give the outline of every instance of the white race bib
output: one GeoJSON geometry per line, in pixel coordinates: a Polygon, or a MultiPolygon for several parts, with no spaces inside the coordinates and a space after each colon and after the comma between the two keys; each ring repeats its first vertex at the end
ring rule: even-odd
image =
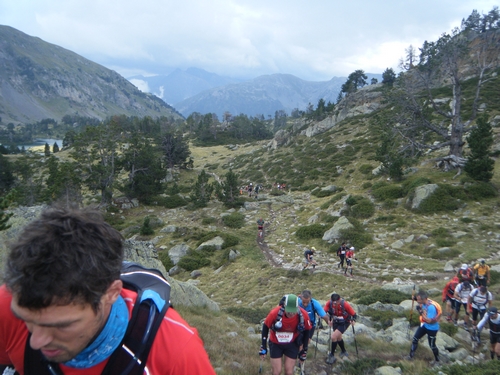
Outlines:
{"type": "Polygon", "coordinates": [[[293,332],[276,332],[276,337],[279,343],[288,343],[292,342],[293,336],[293,332]]]}

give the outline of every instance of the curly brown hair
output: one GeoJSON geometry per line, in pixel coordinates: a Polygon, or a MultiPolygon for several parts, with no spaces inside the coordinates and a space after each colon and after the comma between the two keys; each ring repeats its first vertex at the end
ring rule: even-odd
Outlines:
{"type": "Polygon", "coordinates": [[[104,221],[101,214],[94,210],[48,209],[41,214],[40,218],[33,221],[26,226],[18,239],[10,248],[6,264],[4,278],[7,288],[16,296],[18,305],[35,310],[42,309],[54,304],[62,305],[74,302],[92,305],[93,311],[98,311],[101,298],[114,280],[119,279],[123,258],[123,239],[120,233],[104,221]]]}

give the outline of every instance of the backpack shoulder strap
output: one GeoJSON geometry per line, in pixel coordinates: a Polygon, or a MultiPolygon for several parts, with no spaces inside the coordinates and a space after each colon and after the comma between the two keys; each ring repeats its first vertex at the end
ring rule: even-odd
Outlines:
{"type": "Polygon", "coordinates": [[[112,355],[101,375],[113,375],[118,374],[139,375],[143,374],[147,359],[156,334],[170,305],[170,286],[159,270],[145,268],[137,264],[129,262],[124,262],[121,277],[125,288],[136,291],[138,295],[126,333],[122,342],[112,355]]]}

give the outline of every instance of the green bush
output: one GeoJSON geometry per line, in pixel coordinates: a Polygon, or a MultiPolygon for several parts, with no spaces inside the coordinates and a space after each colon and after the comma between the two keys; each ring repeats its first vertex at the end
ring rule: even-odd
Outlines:
{"type": "Polygon", "coordinates": [[[368,293],[364,290],[359,291],[353,295],[353,298],[356,299],[358,304],[369,305],[378,301],[382,303],[393,304],[398,304],[405,300],[411,299],[411,295],[406,294],[402,292],[395,290],[387,289],[373,289],[368,293]]]}
{"type": "Polygon", "coordinates": [[[171,209],[185,206],[187,205],[187,201],[179,195],[175,194],[176,195],[172,195],[165,197],[160,196],[152,198],[153,202],[151,203],[153,206],[156,201],[156,205],[171,209]]]}
{"type": "Polygon", "coordinates": [[[374,374],[376,369],[385,365],[387,365],[385,361],[379,358],[363,358],[357,360],[353,362],[347,361],[342,361],[342,363],[339,367],[340,369],[340,373],[350,375],[357,375],[361,374],[368,375],[374,374]]]}
{"type": "Polygon", "coordinates": [[[370,174],[374,168],[372,165],[368,164],[364,164],[360,166],[358,170],[363,174],[370,174]]]}
{"type": "Polygon", "coordinates": [[[356,219],[351,217],[349,221],[354,227],[345,230],[341,230],[340,233],[341,239],[340,237],[341,242],[349,242],[358,249],[361,249],[373,242],[373,238],[371,234],[367,233],[362,225],[356,219]]]}
{"type": "Polygon", "coordinates": [[[458,332],[458,327],[451,323],[443,322],[445,323],[440,323],[440,331],[452,337],[458,332]]]}
{"type": "Polygon", "coordinates": [[[466,185],[465,190],[469,197],[474,200],[481,200],[495,197],[499,194],[497,190],[492,184],[485,182],[477,182],[467,186],[466,185]]]}
{"type": "Polygon", "coordinates": [[[202,224],[204,225],[208,225],[215,224],[217,221],[217,219],[212,217],[206,217],[202,219],[202,224]]]}
{"type": "Polygon", "coordinates": [[[322,238],[326,230],[325,231],[325,226],[324,226],[320,224],[314,224],[307,226],[303,226],[298,229],[295,234],[299,239],[304,240],[309,240],[315,238],[322,238]]]}
{"type": "Polygon", "coordinates": [[[500,272],[494,270],[490,270],[490,284],[492,285],[500,283],[500,272]]]}
{"type": "Polygon", "coordinates": [[[209,266],[211,263],[210,259],[207,258],[205,253],[197,251],[191,250],[183,257],[182,257],[178,263],[178,266],[187,271],[192,271],[204,267],[209,266]]]}
{"type": "Polygon", "coordinates": [[[313,191],[311,194],[319,198],[330,196],[334,193],[333,191],[317,189],[318,190],[313,191]]]}
{"type": "Polygon", "coordinates": [[[362,188],[364,189],[368,189],[372,187],[373,186],[371,182],[366,182],[362,184],[362,188]]]}
{"type": "Polygon", "coordinates": [[[435,191],[434,193],[424,200],[421,203],[419,207],[416,211],[424,214],[428,214],[440,212],[445,211],[453,211],[459,208],[461,204],[454,196],[459,195],[457,191],[453,188],[449,186],[444,185],[440,185],[435,191]]]}
{"type": "Polygon", "coordinates": [[[404,192],[404,195],[406,195],[411,191],[415,189],[416,187],[429,184],[432,183],[431,180],[425,177],[411,177],[413,178],[409,178],[402,183],[402,187],[404,192]]]}
{"type": "Polygon", "coordinates": [[[358,200],[358,202],[350,208],[349,212],[349,216],[351,216],[357,218],[369,218],[374,215],[375,211],[375,206],[372,202],[365,198],[360,199],[362,200],[358,200]]]}
{"type": "Polygon", "coordinates": [[[372,195],[378,200],[383,201],[388,200],[392,200],[404,197],[405,195],[404,191],[402,187],[398,185],[389,185],[378,187],[376,189],[375,184],[372,189],[372,195]]]}
{"type": "Polygon", "coordinates": [[[198,247],[203,243],[208,241],[218,236],[220,236],[224,241],[224,242],[221,249],[225,249],[229,247],[233,247],[239,244],[239,238],[235,236],[230,234],[217,231],[211,231],[213,232],[204,233],[200,236],[198,237],[198,241],[196,245],[196,247],[198,247]]]}
{"type": "Polygon", "coordinates": [[[238,212],[234,212],[229,215],[223,216],[222,219],[223,223],[228,227],[236,229],[238,229],[244,226],[245,222],[245,216],[242,214],[238,212]]]}
{"type": "MultiPolygon", "coordinates": [[[[476,364],[464,364],[464,363],[448,365],[440,368],[440,373],[446,374],[461,375],[497,375],[499,370],[498,361],[494,360],[488,360],[490,361],[482,362],[476,361],[476,364]]],[[[426,369],[421,375],[436,375],[436,370],[434,369],[426,369]]]]}
{"type": "Polygon", "coordinates": [[[463,217],[458,220],[462,221],[463,223],[467,223],[466,224],[474,222],[474,220],[468,217],[463,217]]]}
{"type": "Polygon", "coordinates": [[[260,308],[254,308],[238,307],[229,307],[224,310],[229,314],[242,319],[251,324],[259,324],[261,320],[265,318],[268,315],[269,311],[268,309],[260,308]]]}
{"type": "Polygon", "coordinates": [[[154,231],[150,224],[150,217],[148,216],[146,217],[145,217],[142,225],[140,229],[140,234],[146,236],[154,234],[154,231]]]}
{"type": "Polygon", "coordinates": [[[370,308],[368,308],[362,315],[370,317],[373,322],[375,322],[378,329],[386,329],[393,325],[393,319],[404,317],[404,314],[393,311],[387,311],[370,308]]]}
{"type": "Polygon", "coordinates": [[[158,253],[158,257],[161,262],[167,271],[174,267],[174,264],[171,259],[169,255],[168,256],[168,251],[161,251],[158,253]]]}

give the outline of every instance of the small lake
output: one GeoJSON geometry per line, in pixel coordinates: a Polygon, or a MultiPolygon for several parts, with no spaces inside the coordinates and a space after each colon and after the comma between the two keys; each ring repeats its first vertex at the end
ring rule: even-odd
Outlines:
{"type": "Polygon", "coordinates": [[[24,146],[27,151],[30,148],[42,146],[45,146],[46,142],[50,146],[51,152],[54,144],[56,142],[60,149],[62,148],[63,140],[59,139],[53,139],[37,138],[39,139],[35,139],[31,144],[18,145],[19,149],[20,149],[24,146]]]}

